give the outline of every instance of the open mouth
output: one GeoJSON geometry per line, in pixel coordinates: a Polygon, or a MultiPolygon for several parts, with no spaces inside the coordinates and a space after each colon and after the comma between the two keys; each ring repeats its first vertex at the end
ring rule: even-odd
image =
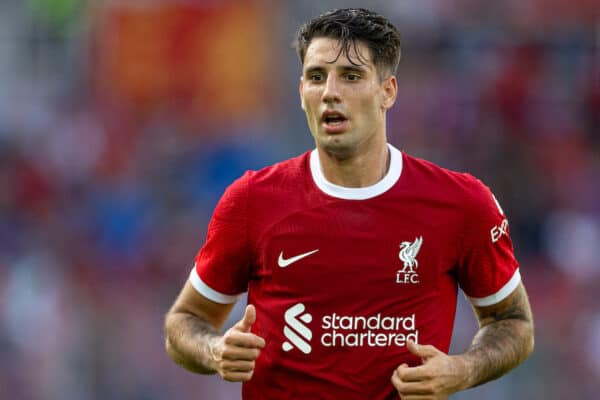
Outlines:
{"type": "Polygon", "coordinates": [[[347,119],[343,113],[335,111],[325,111],[323,114],[322,119],[326,126],[335,127],[342,125],[347,119]]]}

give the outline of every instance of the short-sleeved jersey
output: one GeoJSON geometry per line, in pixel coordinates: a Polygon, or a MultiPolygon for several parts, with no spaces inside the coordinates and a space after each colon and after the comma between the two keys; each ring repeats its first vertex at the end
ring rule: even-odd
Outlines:
{"type": "Polygon", "coordinates": [[[190,278],[192,285],[204,296],[221,303],[235,302],[239,294],[248,291],[248,301],[256,307],[257,319],[251,331],[265,339],[266,345],[256,362],[253,378],[243,384],[243,399],[397,399],[397,394],[390,381],[393,371],[401,364],[417,365],[421,362],[407,351],[407,339],[448,351],[455,314],[458,285],[475,305],[485,306],[500,302],[518,286],[520,278],[509,235],[507,218],[489,189],[471,175],[446,170],[426,161],[412,157],[389,145],[390,167],[385,177],[374,185],[362,188],[346,188],[329,183],[323,175],[316,150],[256,172],[248,172],[229,187],[218,204],[209,226],[206,242],[198,254],[190,278]]]}

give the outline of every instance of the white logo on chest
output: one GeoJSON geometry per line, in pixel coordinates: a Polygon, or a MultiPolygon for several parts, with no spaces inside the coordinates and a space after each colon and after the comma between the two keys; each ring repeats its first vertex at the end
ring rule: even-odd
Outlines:
{"type": "Polygon", "coordinates": [[[292,257],[288,258],[284,258],[283,254],[283,250],[280,254],[278,258],[278,266],[282,268],[285,268],[290,265],[319,251],[319,249],[317,249],[292,257]]]}
{"type": "Polygon", "coordinates": [[[305,325],[312,321],[312,315],[307,312],[303,303],[298,303],[285,311],[284,317],[286,324],[284,327],[284,336],[289,340],[282,343],[282,349],[287,352],[291,350],[295,347],[305,354],[309,354],[312,349],[310,342],[312,338],[312,331],[305,325]]]}
{"type": "Polygon", "coordinates": [[[418,236],[413,242],[405,241],[400,244],[399,258],[403,263],[403,268],[396,273],[396,282],[401,284],[410,283],[415,284],[419,282],[418,277],[418,273],[414,271],[418,266],[417,256],[422,245],[423,240],[422,236],[418,236]]]}

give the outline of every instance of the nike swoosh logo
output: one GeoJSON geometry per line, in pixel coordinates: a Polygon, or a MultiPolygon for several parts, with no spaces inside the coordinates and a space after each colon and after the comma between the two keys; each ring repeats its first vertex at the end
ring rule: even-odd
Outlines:
{"type": "Polygon", "coordinates": [[[285,259],[283,256],[283,250],[280,254],[278,260],[278,266],[282,268],[284,268],[298,261],[315,253],[319,251],[319,249],[316,249],[311,251],[289,258],[285,259]]]}

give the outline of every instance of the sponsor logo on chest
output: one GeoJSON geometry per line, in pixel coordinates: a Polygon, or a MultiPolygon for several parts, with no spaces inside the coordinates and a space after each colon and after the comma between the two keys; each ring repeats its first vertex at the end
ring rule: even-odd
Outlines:
{"type": "Polygon", "coordinates": [[[323,315],[320,322],[321,334],[317,342],[310,344],[313,340],[313,331],[310,326],[313,321],[313,316],[307,310],[303,303],[297,303],[285,311],[284,316],[285,324],[283,328],[283,333],[286,340],[282,344],[282,348],[286,353],[296,349],[305,354],[311,354],[314,345],[330,348],[345,347],[404,347],[409,339],[419,344],[419,331],[416,324],[416,313],[405,315],[384,315],[380,313],[372,315],[346,315],[335,312],[323,315]]]}

